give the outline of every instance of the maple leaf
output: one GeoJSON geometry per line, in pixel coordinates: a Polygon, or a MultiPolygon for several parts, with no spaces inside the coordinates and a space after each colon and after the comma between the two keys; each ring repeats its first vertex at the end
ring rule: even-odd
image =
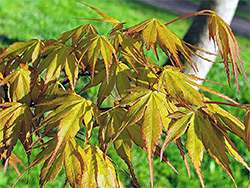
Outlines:
{"type": "Polygon", "coordinates": [[[205,98],[203,94],[199,93],[193,86],[197,87],[203,90],[216,95],[233,103],[238,104],[238,103],[229,97],[223,94],[210,89],[198,84],[191,80],[199,80],[199,78],[193,75],[183,74],[185,73],[180,72],[180,69],[174,67],[168,66],[166,66],[163,71],[159,77],[158,86],[158,90],[162,88],[163,85],[164,87],[168,94],[169,94],[177,101],[184,105],[191,110],[193,109],[188,106],[192,105],[200,107],[204,107],[206,106],[205,102],[205,98]]]}
{"type": "Polygon", "coordinates": [[[91,115],[91,119],[98,113],[96,107],[89,101],[77,95],[72,94],[68,94],[54,100],[50,101],[46,103],[39,104],[39,105],[43,105],[54,106],[55,110],[50,113],[43,121],[41,126],[46,126],[49,124],[53,124],[54,126],[54,123],[59,122],[58,129],[59,130],[57,134],[58,136],[58,140],[57,145],[50,160],[51,161],[55,158],[63,144],[68,140],[75,137],[76,134],[79,130],[82,124],[84,121],[88,131],[92,129],[87,125],[91,124],[89,122],[89,116],[88,111],[90,111],[92,116],[91,115]]]}
{"type": "Polygon", "coordinates": [[[100,55],[101,54],[102,56],[106,71],[107,79],[107,83],[109,79],[109,73],[113,58],[112,59],[112,54],[114,57],[116,62],[118,63],[117,54],[116,56],[116,51],[113,46],[105,36],[103,36],[96,34],[92,34],[81,40],[79,44],[81,53],[81,58],[80,56],[79,62],[81,61],[87,51],[88,53],[88,57],[87,55],[88,63],[92,69],[91,72],[92,83],[94,76],[95,68],[98,58],[100,55]]]}
{"type": "Polygon", "coordinates": [[[38,66],[38,74],[42,73],[47,67],[47,73],[45,77],[45,84],[46,84],[59,78],[61,72],[64,67],[65,67],[65,71],[68,78],[70,82],[71,89],[74,90],[77,78],[78,78],[78,65],[76,57],[74,53],[71,53],[73,49],[73,48],[62,44],[58,44],[53,46],[48,46],[44,53],[48,55],[47,56],[46,58],[42,60],[38,66]]]}
{"type": "MultiPolygon", "coordinates": [[[[100,126],[99,133],[99,141],[102,149],[105,150],[108,142],[110,141],[110,139],[116,135],[120,127],[121,124],[122,126],[122,121],[126,113],[126,110],[121,108],[116,108],[112,110],[103,114],[102,117],[103,120],[100,126]]],[[[118,155],[123,159],[129,168],[131,174],[134,182],[139,188],[140,186],[136,178],[132,164],[131,157],[132,141],[129,134],[126,129],[115,139],[114,144],[114,146],[118,155]]]]}
{"type": "Polygon", "coordinates": [[[190,82],[185,76],[178,68],[167,66],[161,74],[159,80],[158,84],[158,88],[164,87],[167,92],[168,93],[177,101],[188,106],[188,105],[192,105],[202,107],[200,106],[205,106],[204,102],[204,96],[187,83],[187,82],[191,83],[190,82]]]}
{"type": "Polygon", "coordinates": [[[30,132],[32,125],[32,121],[33,115],[28,106],[25,104],[20,103],[16,102],[8,102],[0,105],[1,109],[0,114],[0,141],[1,139],[0,146],[0,154],[2,155],[5,150],[7,149],[6,158],[10,156],[14,146],[16,145],[18,139],[20,139],[23,144],[25,142],[27,137],[30,133],[30,132]]]}
{"type": "Polygon", "coordinates": [[[188,151],[188,154],[195,168],[201,183],[202,187],[206,187],[204,185],[203,178],[201,172],[201,163],[203,159],[203,144],[201,138],[201,132],[199,131],[197,126],[195,126],[197,120],[194,120],[192,119],[196,117],[193,114],[192,117],[191,116],[189,127],[187,131],[186,143],[186,147],[188,151]]]}
{"type": "Polygon", "coordinates": [[[30,105],[31,101],[31,97],[30,93],[31,89],[31,71],[30,71],[28,66],[26,65],[20,65],[20,70],[18,70],[8,75],[4,78],[0,84],[1,85],[8,83],[10,84],[10,96],[12,100],[13,101],[17,101],[27,103],[25,104],[30,105]]]}
{"type": "Polygon", "coordinates": [[[117,173],[108,156],[107,158],[107,155],[105,160],[103,157],[103,153],[96,144],[91,146],[87,146],[85,150],[85,151],[87,158],[87,168],[83,171],[82,178],[80,184],[81,187],[97,187],[104,188],[108,187],[112,188],[119,187],[123,187],[123,186],[118,178],[117,173]]]}
{"type": "MultiPolygon", "coordinates": [[[[193,119],[197,122],[195,122],[195,126],[199,126],[194,130],[199,130],[201,137],[198,139],[202,140],[203,144],[211,157],[215,159],[216,163],[222,166],[226,171],[235,184],[236,185],[235,181],[232,174],[231,170],[228,164],[229,160],[226,154],[226,149],[225,144],[223,138],[223,132],[217,128],[217,126],[208,118],[199,111],[198,110],[198,115],[194,114],[195,118],[193,119]]],[[[196,132],[196,135],[199,136],[199,133],[196,132]]]]}
{"type": "Polygon", "coordinates": [[[238,71],[241,75],[241,72],[238,65],[238,60],[241,68],[247,82],[248,82],[248,80],[244,69],[242,60],[240,54],[240,49],[238,45],[237,41],[233,33],[227,23],[220,18],[215,12],[207,10],[205,11],[210,13],[209,18],[209,22],[208,26],[209,32],[209,39],[212,39],[217,46],[224,63],[226,71],[228,78],[229,86],[231,86],[230,76],[229,69],[229,63],[232,63],[233,75],[236,80],[238,89],[240,91],[238,79],[238,71]]]}
{"type": "Polygon", "coordinates": [[[76,45],[85,34],[88,33],[89,35],[93,34],[97,34],[98,33],[95,27],[91,24],[85,24],[83,25],[78,27],[72,30],[62,33],[58,39],[59,42],[65,43],[69,40],[72,39],[72,45],[76,45]]]}
{"type": "Polygon", "coordinates": [[[138,87],[135,87],[127,90],[131,93],[124,97],[121,101],[119,105],[131,105],[124,119],[125,124],[121,126],[119,131],[125,129],[123,128],[129,125],[132,125],[141,120],[141,130],[143,138],[145,143],[145,147],[148,154],[148,161],[150,170],[151,182],[151,186],[153,186],[153,155],[154,155],[156,146],[158,143],[162,133],[162,127],[164,126],[165,129],[167,129],[169,122],[166,118],[169,112],[172,112],[174,110],[171,107],[171,102],[166,99],[166,95],[160,92],[138,87]]]}
{"type": "Polygon", "coordinates": [[[162,146],[161,152],[161,156],[162,156],[165,149],[168,144],[173,141],[176,140],[182,136],[185,132],[190,122],[190,120],[192,113],[190,113],[192,112],[184,114],[181,118],[177,119],[179,120],[173,121],[171,122],[169,128],[167,129],[167,133],[166,137],[162,146]]]}
{"type": "MultiPolygon", "coordinates": [[[[47,159],[44,164],[41,170],[40,176],[40,180],[39,183],[41,187],[44,187],[45,184],[49,182],[52,182],[56,177],[61,170],[62,169],[63,161],[63,152],[59,152],[58,155],[57,154],[52,162],[50,162],[50,159],[47,159]]],[[[61,149],[61,151],[63,151],[65,146],[64,145],[61,149]]]]}
{"type": "Polygon", "coordinates": [[[174,66],[175,62],[182,70],[182,65],[179,58],[178,53],[179,52],[185,57],[188,62],[193,68],[195,71],[196,69],[195,64],[192,60],[190,54],[191,51],[185,43],[176,35],[167,28],[163,23],[158,20],[154,18],[152,18],[144,21],[134,26],[129,28],[126,34],[130,34],[132,35],[135,33],[139,34],[142,38],[143,42],[145,43],[146,47],[147,50],[152,49],[157,57],[158,57],[158,55],[156,49],[157,44],[169,58],[171,61],[174,66]]]}
{"type": "Polygon", "coordinates": [[[83,149],[78,145],[74,139],[70,139],[67,143],[66,141],[64,152],[64,163],[66,175],[66,177],[72,187],[77,187],[80,183],[83,172],[86,167],[85,162],[86,164],[87,158],[87,157],[83,149]]]}
{"type": "MultiPolygon", "coordinates": [[[[190,111],[182,112],[183,113],[170,115],[173,119],[169,126],[166,137],[161,150],[161,156],[166,147],[170,142],[175,141],[177,145],[181,152],[183,152],[180,146],[178,146],[178,139],[180,143],[180,137],[187,131],[186,143],[186,147],[188,151],[188,154],[196,170],[196,172],[200,180],[202,187],[205,187],[203,179],[201,172],[201,163],[203,159],[203,147],[204,145],[209,154],[228,174],[234,183],[237,188],[236,183],[234,179],[230,168],[228,164],[230,162],[226,154],[227,153],[233,157],[243,165],[249,170],[250,169],[247,164],[238,152],[235,146],[228,136],[225,129],[220,122],[224,121],[232,131],[241,129],[242,123],[231,115],[225,114],[222,113],[222,109],[215,104],[208,104],[208,109],[205,108],[204,111],[199,109],[197,112],[190,111]],[[221,114],[225,115],[220,119],[221,114]]],[[[189,172],[189,168],[186,160],[184,157],[185,153],[182,153],[182,155],[189,172]]]]}
{"type": "Polygon", "coordinates": [[[233,142],[231,141],[226,132],[221,126],[220,123],[213,119],[213,116],[209,115],[209,114],[202,110],[198,110],[197,113],[192,112],[192,117],[190,120],[190,125],[188,129],[187,144],[188,153],[195,168],[201,183],[204,188],[204,185],[200,169],[200,165],[202,160],[202,156],[203,146],[204,145],[210,156],[215,160],[217,164],[221,165],[228,174],[234,183],[237,188],[237,186],[230,168],[229,165],[230,162],[228,158],[226,153],[228,153],[249,170],[250,170],[247,164],[244,160],[239,154],[233,142]]]}
{"type": "Polygon", "coordinates": [[[23,59],[24,63],[26,63],[30,61],[33,62],[40,56],[40,51],[42,47],[43,46],[42,41],[36,39],[32,39],[26,42],[18,42],[14,43],[7,48],[4,52],[0,54],[0,59],[5,58],[12,58],[16,56],[21,56],[25,57],[23,59]]]}
{"type": "Polygon", "coordinates": [[[131,72],[129,67],[123,63],[119,63],[119,65],[113,64],[111,65],[108,82],[107,83],[107,79],[103,79],[108,75],[105,74],[105,70],[102,69],[100,72],[98,72],[94,78],[93,83],[89,83],[84,87],[80,93],[84,91],[101,83],[101,85],[98,91],[97,100],[97,106],[100,106],[107,96],[109,96],[115,86],[117,90],[120,97],[124,97],[127,94],[126,89],[130,88],[131,86],[130,82],[130,78],[133,78],[132,72],[131,72]]]}
{"type": "Polygon", "coordinates": [[[78,187],[76,186],[80,184],[81,177],[83,170],[86,166],[84,161],[87,161],[86,155],[83,149],[78,145],[74,139],[69,140],[63,145],[59,151],[58,155],[54,158],[52,162],[50,162],[53,152],[53,151],[56,147],[57,143],[57,138],[55,137],[43,145],[43,147],[47,145],[46,149],[41,151],[32,161],[30,165],[26,170],[26,171],[30,168],[32,168],[40,164],[40,163],[45,161],[45,162],[41,170],[40,178],[40,184],[42,188],[47,182],[49,182],[53,181],[56,176],[57,176],[61,169],[64,163],[66,175],[66,182],[68,181],[72,187],[78,187]]]}

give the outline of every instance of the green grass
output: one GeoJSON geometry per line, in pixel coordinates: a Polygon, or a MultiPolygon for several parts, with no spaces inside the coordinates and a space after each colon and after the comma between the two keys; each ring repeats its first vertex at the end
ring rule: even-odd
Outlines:
{"type": "MultiPolygon", "coordinates": [[[[88,22],[84,20],[74,19],[75,18],[91,18],[100,17],[94,11],[73,0],[66,0],[62,1],[54,0],[41,0],[31,1],[33,0],[20,1],[0,0],[0,11],[1,15],[0,20],[0,35],[4,35],[11,40],[27,40],[31,38],[58,38],[61,33],[88,22]]],[[[101,1],[95,0],[92,1],[88,0],[84,1],[102,10],[121,21],[127,21],[127,27],[151,17],[155,17],[165,22],[169,21],[177,17],[176,15],[167,13],[166,11],[155,8],[135,2],[123,0],[119,1],[113,0],[105,0],[101,1]],[[146,11],[141,11],[142,7],[146,11]]],[[[110,29],[111,25],[109,24],[91,21],[91,23],[95,23],[97,28],[101,28],[100,32],[104,33],[110,29]]],[[[182,27],[176,32],[182,33],[182,27]]]]}
{"type": "MultiPolygon", "coordinates": [[[[25,0],[21,1],[15,0],[0,0],[0,46],[5,47],[16,41],[24,41],[33,38],[45,39],[46,38],[58,38],[62,32],[72,29],[89,21],[84,20],[74,19],[75,18],[96,18],[100,16],[90,9],[73,0],[25,0]]],[[[157,18],[165,23],[178,17],[179,16],[162,9],[156,8],[140,2],[131,0],[84,0],[85,3],[92,5],[113,17],[121,21],[127,22],[127,27],[131,26],[152,17],[157,18]]],[[[166,152],[167,157],[178,170],[180,175],[175,174],[167,165],[159,162],[159,158],[156,158],[154,163],[155,187],[201,187],[194,169],[191,167],[191,178],[189,179],[181,157],[175,157],[179,156],[179,152],[174,144],[170,144],[166,152]]],[[[241,103],[250,103],[250,89],[242,77],[240,77],[241,94],[236,90],[236,84],[232,84],[232,88],[228,88],[228,85],[223,65],[219,64],[215,64],[211,70],[207,79],[213,80],[221,83],[226,86],[217,85],[209,83],[205,83],[206,86],[216,90],[229,96],[241,103]]],[[[205,153],[202,169],[206,187],[233,187],[233,184],[222,168],[217,165],[205,153]]],[[[134,148],[132,152],[132,159],[137,177],[143,187],[150,187],[149,172],[146,154],[139,149],[134,148]]],[[[248,172],[238,163],[234,160],[230,158],[232,161],[231,166],[239,187],[247,187],[248,183],[248,172]]],[[[250,51],[250,40],[241,36],[236,36],[241,48],[242,57],[246,69],[247,75],[250,75],[250,61],[249,57],[250,51]]],[[[11,187],[18,175],[9,167],[6,174],[0,171],[0,187],[11,187]]],[[[168,28],[175,32],[178,36],[183,37],[191,22],[189,19],[182,20],[170,25],[168,28]]],[[[31,170],[30,174],[29,183],[26,187],[38,187],[39,173],[39,167],[31,170]]],[[[244,144],[235,138],[235,142],[240,149],[241,153],[248,163],[250,162],[249,154],[244,144]]],[[[46,187],[62,187],[65,177],[62,171],[52,184],[49,183],[46,187]]],[[[100,33],[105,34],[112,26],[105,23],[91,21],[98,29],[100,33]]],[[[123,173],[119,171],[120,176],[126,187],[132,186],[131,180],[123,173]]],[[[126,165],[111,149],[110,153],[116,162],[126,169],[126,165]]],[[[234,109],[230,107],[226,109],[235,115],[242,118],[243,112],[234,109]]],[[[27,175],[19,181],[16,187],[25,187],[27,175]]],[[[222,100],[213,95],[207,95],[217,101],[222,100]]],[[[21,147],[17,147],[16,152],[21,155],[22,152],[21,147]]],[[[161,54],[160,59],[161,63],[167,59],[161,54]]],[[[20,158],[25,159],[24,155],[20,158]]],[[[20,167],[22,171],[25,168],[20,167]]]]}

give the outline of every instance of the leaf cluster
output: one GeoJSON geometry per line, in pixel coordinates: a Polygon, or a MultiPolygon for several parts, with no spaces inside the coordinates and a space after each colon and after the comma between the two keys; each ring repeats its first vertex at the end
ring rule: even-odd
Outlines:
{"type": "MultiPolygon", "coordinates": [[[[200,78],[182,73],[183,67],[178,54],[182,55],[196,72],[196,63],[192,59],[196,47],[186,43],[168,29],[166,25],[154,18],[145,21],[129,28],[124,28],[125,23],[121,22],[93,7],[82,3],[98,13],[102,18],[93,20],[111,23],[113,27],[107,36],[101,35],[92,24],[85,24],[74,29],[63,33],[57,40],[51,39],[41,40],[33,39],[26,42],[16,42],[0,52],[0,159],[6,159],[6,166],[11,165],[18,171],[17,162],[21,162],[12,151],[19,139],[24,148],[29,164],[24,173],[42,163],[39,183],[41,187],[54,179],[64,166],[66,176],[65,187],[68,183],[73,187],[123,187],[118,176],[114,161],[106,155],[108,150],[112,145],[120,157],[124,160],[128,167],[130,176],[136,185],[140,187],[133,168],[131,152],[132,147],[139,147],[146,151],[150,172],[151,185],[153,188],[153,157],[156,155],[178,174],[178,172],[164,154],[168,144],[173,143],[177,145],[189,173],[190,169],[187,159],[188,155],[204,188],[204,184],[201,169],[204,149],[226,171],[233,182],[237,186],[230,168],[228,155],[232,156],[249,170],[248,166],[229,137],[229,132],[244,140],[249,150],[249,138],[250,112],[247,105],[240,105],[227,96],[195,83],[200,78]],[[228,100],[227,104],[247,111],[243,122],[221,108],[218,102],[212,102],[193,87],[204,90],[228,100]],[[152,50],[157,58],[159,47],[174,65],[162,67],[145,55],[145,51],[152,50]],[[83,92],[95,87],[99,88],[96,103],[81,96],[83,92]],[[114,97],[114,104],[110,106],[104,106],[106,97],[114,97]],[[98,144],[92,142],[94,128],[98,130],[98,144]],[[31,152],[35,149],[41,151],[30,161],[31,152]],[[78,80],[85,76],[89,81],[84,86],[78,80]],[[82,88],[81,92],[76,92],[76,85],[82,88]],[[185,134],[186,140],[181,139],[185,134]]],[[[228,25],[215,13],[211,11],[202,11],[194,14],[209,16],[209,36],[218,47],[226,69],[230,84],[229,64],[232,64],[234,77],[237,82],[237,76],[240,72],[238,60],[244,74],[238,45],[228,25]]]]}

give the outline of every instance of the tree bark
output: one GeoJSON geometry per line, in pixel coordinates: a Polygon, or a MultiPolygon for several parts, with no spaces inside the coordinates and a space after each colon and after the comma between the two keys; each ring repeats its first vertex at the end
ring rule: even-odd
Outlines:
{"type": "MultiPolygon", "coordinates": [[[[209,40],[209,35],[207,26],[208,24],[208,17],[206,16],[196,16],[194,19],[192,24],[186,34],[183,40],[193,45],[205,50],[213,53],[217,53],[217,50],[214,45],[213,41],[209,40]]],[[[230,25],[236,10],[239,0],[203,0],[200,5],[199,10],[212,10],[216,12],[226,23],[230,25]]],[[[207,61],[195,56],[192,57],[198,68],[198,72],[194,72],[194,70],[188,65],[186,65],[187,67],[184,72],[189,74],[193,74],[200,78],[205,79],[213,63],[207,61]]],[[[214,56],[208,55],[208,54],[196,51],[196,53],[197,53],[203,57],[208,59],[214,62],[216,57],[214,56]]],[[[202,84],[202,81],[197,81],[197,83],[202,84]]]]}

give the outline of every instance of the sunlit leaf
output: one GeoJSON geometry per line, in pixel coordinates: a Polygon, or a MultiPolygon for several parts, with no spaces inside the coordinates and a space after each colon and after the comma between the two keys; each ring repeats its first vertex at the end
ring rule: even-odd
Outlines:
{"type": "Polygon", "coordinates": [[[201,183],[202,187],[206,187],[204,185],[203,178],[201,172],[201,163],[203,159],[203,145],[200,131],[196,125],[197,123],[194,115],[192,115],[191,120],[189,127],[187,131],[186,143],[186,147],[188,151],[188,154],[195,168],[201,183]]]}
{"type": "Polygon", "coordinates": [[[48,124],[54,123],[59,121],[58,132],[58,139],[57,146],[55,149],[51,158],[51,162],[57,154],[62,145],[68,140],[75,137],[76,134],[79,130],[86,115],[87,111],[92,110],[92,114],[93,115],[96,113],[91,109],[93,109],[93,107],[91,107],[92,103],[77,95],[69,94],[71,95],[64,95],[64,96],[51,101],[47,103],[39,104],[41,105],[45,105],[54,106],[56,109],[49,114],[43,121],[43,122],[42,126],[46,126],[48,124]]]}
{"type": "Polygon", "coordinates": [[[106,159],[103,158],[103,154],[101,150],[95,145],[91,145],[93,146],[88,146],[85,151],[88,160],[87,163],[87,167],[83,172],[83,173],[80,185],[82,187],[98,187],[102,188],[111,187],[109,188],[116,187],[122,187],[122,185],[119,180],[117,176],[117,173],[109,158],[106,155],[106,159]]]}
{"type": "Polygon", "coordinates": [[[38,73],[39,73],[43,72],[47,67],[47,73],[45,77],[45,84],[49,83],[48,82],[56,80],[59,77],[62,70],[65,66],[65,71],[67,76],[70,81],[71,88],[74,89],[78,75],[78,65],[77,60],[74,54],[70,52],[74,49],[71,47],[69,47],[61,44],[57,44],[59,45],[52,47],[53,51],[47,55],[47,57],[39,64],[38,69],[38,73]]]}
{"type": "Polygon", "coordinates": [[[6,77],[3,80],[0,84],[1,85],[8,83],[10,84],[10,94],[12,101],[24,102],[25,103],[28,105],[30,105],[31,101],[30,90],[31,92],[31,72],[32,71],[28,70],[28,66],[21,66],[21,69],[14,72],[10,74],[6,77]]]}
{"type": "Polygon", "coordinates": [[[169,121],[164,120],[168,114],[161,114],[162,111],[167,112],[172,111],[166,98],[166,95],[157,91],[154,91],[138,87],[127,90],[132,93],[124,97],[120,103],[120,105],[124,105],[133,104],[129,109],[126,115],[124,120],[126,123],[126,125],[132,125],[140,120],[141,120],[141,132],[145,143],[145,147],[148,154],[148,160],[150,169],[151,181],[151,186],[153,186],[153,158],[155,151],[156,145],[158,145],[159,140],[161,136],[163,126],[168,127],[169,121]]]}
{"type": "Polygon", "coordinates": [[[146,46],[147,50],[152,49],[157,57],[158,57],[156,50],[156,45],[158,45],[165,53],[169,58],[173,64],[173,66],[175,62],[182,70],[182,65],[179,58],[178,53],[179,52],[182,54],[195,70],[195,64],[192,60],[190,54],[190,50],[181,39],[167,28],[163,23],[156,19],[152,18],[151,18],[128,29],[127,33],[125,34],[132,34],[141,32],[141,35],[142,39],[146,46]]]}
{"type": "Polygon", "coordinates": [[[72,139],[67,142],[66,141],[64,152],[64,163],[65,167],[66,177],[72,187],[77,187],[80,183],[81,178],[83,171],[85,167],[85,164],[84,164],[87,159],[85,155],[85,157],[80,154],[84,153],[83,149],[78,145],[74,139],[72,139]]]}
{"type": "Polygon", "coordinates": [[[246,81],[248,81],[243,65],[243,63],[240,54],[240,49],[238,45],[237,41],[231,29],[226,22],[221,19],[215,12],[211,11],[208,12],[210,12],[208,28],[209,30],[209,38],[213,40],[215,44],[217,44],[220,54],[223,59],[223,60],[228,78],[229,85],[231,86],[230,76],[229,69],[229,63],[233,64],[232,65],[234,79],[236,79],[238,90],[240,90],[239,86],[238,77],[238,73],[242,74],[241,73],[241,72],[238,65],[238,60],[240,64],[240,66],[245,77],[246,81]]]}
{"type": "Polygon", "coordinates": [[[200,106],[205,106],[204,102],[204,96],[187,83],[187,78],[184,77],[183,73],[180,72],[179,69],[175,68],[167,67],[161,74],[159,80],[158,88],[161,88],[163,84],[166,91],[176,100],[181,103],[188,105],[192,105],[202,107],[200,106]]]}
{"type": "Polygon", "coordinates": [[[30,62],[34,63],[41,55],[41,52],[44,47],[44,43],[41,40],[33,39],[31,40],[29,40],[33,42],[31,46],[30,45],[24,53],[23,56],[23,62],[25,63],[30,62]]]}
{"type": "MultiPolygon", "coordinates": [[[[23,53],[27,50],[29,50],[25,53],[28,53],[32,60],[33,61],[35,61],[38,56],[40,48],[40,41],[36,39],[33,39],[26,42],[18,42],[14,43],[7,48],[1,55],[0,53],[0,59],[8,57],[14,57],[18,55],[20,56],[23,53]],[[31,52],[28,52],[29,51],[31,52]]],[[[27,58],[27,55],[24,57],[27,58]]]]}
{"type": "Polygon", "coordinates": [[[192,113],[190,112],[186,114],[181,118],[176,121],[172,122],[172,125],[171,123],[168,130],[167,128],[167,133],[166,137],[162,146],[161,155],[162,155],[167,145],[171,142],[177,139],[184,134],[187,128],[190,123],[190,120],[192,116],[192,113]]]}
{"type": "Polygon", "coordinates": [[[78,64],[76,58],[74,54],[70,54],[66,60],[65,67],[65,72],[68,77],[70,84],[72,90],[74,90],[78,76],[78,64]]]}
{"type": "Polygon", "coordinates": [[[113,61],[113,55],[115,60],[118,63],[116,52],[113,46],[105,36],[96,34],[93,34],[84,39],[80,42],[80,47],[84,46],[82,50],[81,48],[81,56],[80,60],[82,59],[86,52],[88,52],[87,59],[88,57],[88,63],[90,66],[92,70],[91,69],[92,82],[93,82],[95,67],[98,59],[101,53],[102,56],[106,71],[107,79],[107,83],[109,79],[109,73],[111,65],[113,61]]]}

